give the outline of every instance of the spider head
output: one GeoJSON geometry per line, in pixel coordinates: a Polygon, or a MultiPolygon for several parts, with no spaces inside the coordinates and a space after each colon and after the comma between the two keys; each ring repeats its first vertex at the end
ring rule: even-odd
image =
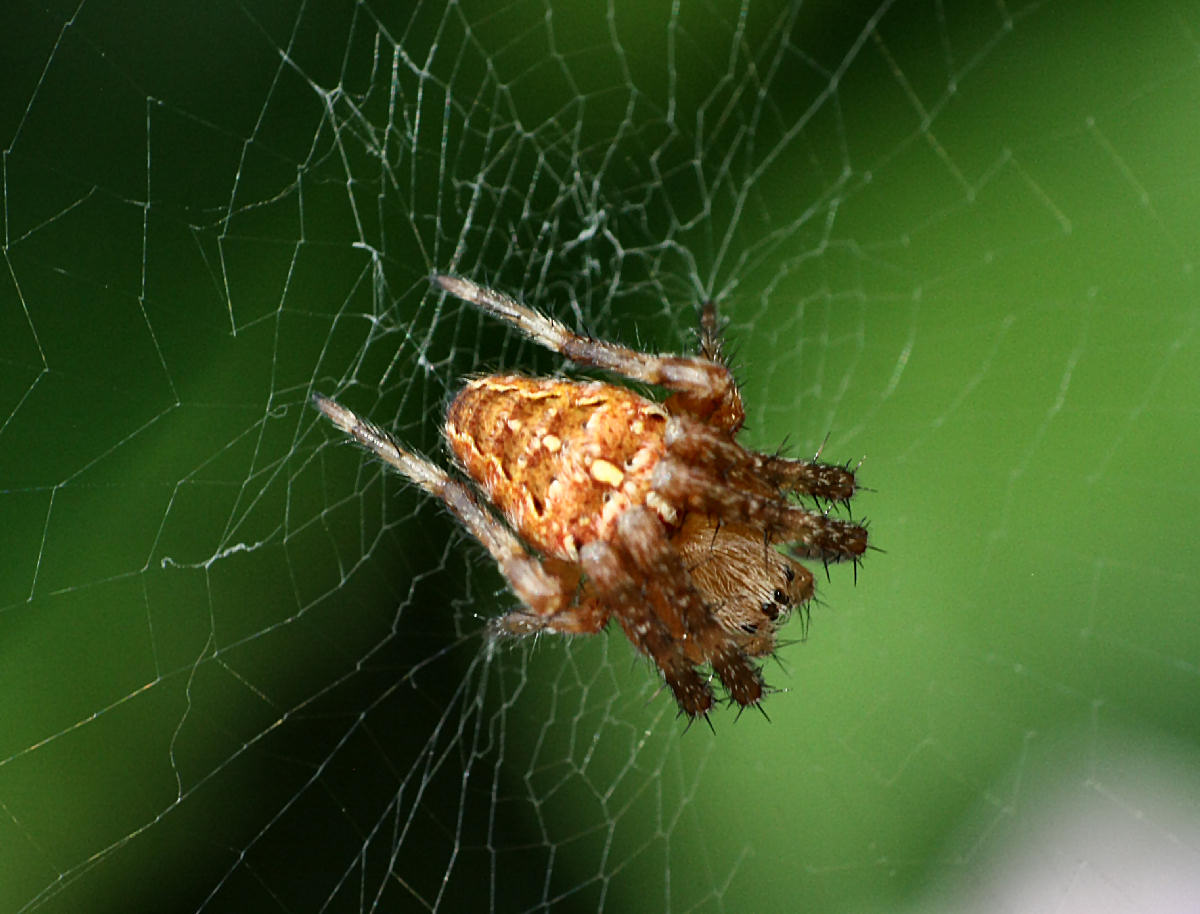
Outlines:
{"type": "MultiPolygon", "coordinates": [[[[762,613],[774,621],[786,615],[792,608],[808,602],[814,596],[814,582],[812,574],[805,567],[789,557],[769,549],[771,554],[768,561],[776,567],[776,573],[782,578],[783,584],[772,589],[770,600],[764,600],[760,606],[762,613]]],[[[768,568],[767,574],[768,578],[772,569],[768,568]]]]}
{"type": "Polygon", "coordinates": [[[777,627],[786,621],[792,609],[805,603],[813,597],[813,576],[803,565],[763,543],[762,531],[747,525],[717,522],[704,514],[694,513],[688,515],[675,538],[675,545],[683,557],[693,582],[709,605],[718,623],[749,657],[773,653],[777,627]]]}

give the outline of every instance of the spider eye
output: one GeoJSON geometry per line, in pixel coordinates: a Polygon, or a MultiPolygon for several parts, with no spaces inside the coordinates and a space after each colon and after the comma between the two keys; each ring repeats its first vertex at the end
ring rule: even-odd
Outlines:
{"type": "Polygon", "coordinates": [[[795,577],[795,572],[793,568],[789,566],[785,565],[784,570],[785,578],[789,583],[793,581],[795,577]]]}
{"type": "Polygon", "coordinates": [[[743,623],[740,627],[743,631],[749,634],[753,634],[757,633],[758,629],[756,625],[749,623],[743,623]]]}
{"type": "Polygon", "coordinates": [[[761,611],[769,619],[773,621],[777,619],[779,611],[775,604],[768,602],[761,603],[761,611]]]}
{"type": "Polygon", "coordinates": [[[787,595],[781,589],[775,589],[773,595],[773,599],[778,603],[786,606],[789,602],[787,595]]]}

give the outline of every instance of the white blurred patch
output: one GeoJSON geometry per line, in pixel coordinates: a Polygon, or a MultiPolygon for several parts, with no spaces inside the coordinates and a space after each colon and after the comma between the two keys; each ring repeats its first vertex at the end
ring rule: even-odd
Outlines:
{"type": "Polygon", "coordinates": [[[915,909],[924,912],[980,912],[984,914],[1195,914],[1200,911],[1200,777],[1194,748],[1164,745],[1131,738],[1118,745],[1075,744],[1076,752],[1058,753],[1058,763],[1037,764],[1018,774],[1010,803],[991,807],[990,823],[977,821],[968,831],[978,835],[974,853],[943,862],[939,883],[915,909]]]}

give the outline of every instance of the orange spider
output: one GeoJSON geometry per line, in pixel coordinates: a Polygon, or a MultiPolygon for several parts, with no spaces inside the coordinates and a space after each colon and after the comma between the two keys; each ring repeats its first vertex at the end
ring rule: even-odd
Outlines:
{"type": "Polygon", "coordinates": [[[445,428],[450,447],[472,486],[404,448],[388,433],[320,394],[312,395],[315,406],[345,433],[443,502],[492,555],[522,605],[490,623],[495,634],[597,633],[615,616],[631,642],[657,664],[684,714],[706,715],[714,700],[710,680],[696,668],[709,665],[738,706],[759,705],[765,686],[755,659],[773,653],[777,630],[790,611],[813,597],[813,576],[803,565],[772,547],[790,543],[793,555],[822,561],[859,560],[868,546],[865,527],[796,505],[793,493],[845,504],[855,492],[854,472],[844,467],[750,452],[734,441],[744,419],[742,398],[722,356],[715,305],[708,303],[702,313],[698,356],[651,355],[575,334],[560,323],[501,294],[456,276],[434,275],[442,289],[523,330],[532,340],[582,365],[602,368],[672,392],[661,404],[612,383],[504,375],[470,381],[448,409],[445,428]]]}

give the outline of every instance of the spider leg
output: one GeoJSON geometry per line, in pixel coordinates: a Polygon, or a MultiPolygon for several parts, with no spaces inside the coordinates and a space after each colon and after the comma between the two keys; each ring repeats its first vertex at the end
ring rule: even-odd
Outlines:
{"type": "MultiPolygon", "coordinates": [[[[668,408],[684,411],[732,433],[742,426],[744,419],[743,405],[735,382],[727,367],[718,360],[702,356],[653,355],[577,334],[559,322],[497,291],[482,287],[462,277],[434,273],[433,280],[447,292],[520,329],[537,343],[579,364],[609,370],[638,381],[663,387],[675,392],[668,402],[668,408]]],[[[702,319],[702,353],[707,345],[718,351],[715,306],[712,306],[711,317],[702,319]]]]}
{"type": "Polygon", "coordinates": [[[700,319],[700,337],[699,350],[701,355],[708,360],[722,364],[727,364],[723,354],[723,340],[720,328],[720,323],[715,301],[708,300],[702,305],[700,319]]]}
{"type": "Polygon", "coordinates": [[[763,459],[762,474],[781,490],[797,492],[832,502],[848,502],[857,489],[854,472],[843,466],[812,461],[771,456],[763,459]]]}
{"type": "Polygon", "coordinates": [[[697,467],[669,454],[655,466],[651,482],[652,488],[671,503],[686,510],[703,512],[729,520],[757,526],[764,530],[769,543],[793,543],[798,554],[831,563],[847,559],[857,561],[867,548],[867,532],[863,526],[833,518],[823,513],[809,511],[778,496],[766,496],[731,485],[702,465],[697,467]]]}
{"type": "Polygon", "coordinates": [[[434,464],[403,448],[388,432],[321,394],[313,393],[313,405],[341,430],[414,483],[441,500],[493,557],[513,591],[526,608],[509,614],[496,622],[493,628],[513,634],[524,634],[547,628],[567,632],[598,631],[607,619],[594,620],[586,613],[568,608],[576,592],[578,574],[573,577],[555,566],[546,566],[528,553],[519,539],[500,521],[480,506],[470,489],[434,464]]]}
{"type": "MultiPolygon", "coordinates": [[[[617,543],[637,573],[637,579],[650,583],[635,597],[650,606],[638,611],[651,617],[647,632],[656,632],[660,626],[670,638],[671,657],[667,667],[648,649],[662,669],[683,710],[694,716],[689,704],[693,698],[694,682],[701,681],[707,699],[706,708],[711,702],[711,693],[694,669],[694,663],[710,663],[734,702],[744,706],[757,703],[764,692],[761,675],[736,642],[731,640],[716,621],[691,579],[682,557],[667,537],[661,523],[649,508],[629,508],[618,521],[617,543]]],[[[637,619],[631,639],[637,644],[647,620],[637,619]]]]}
{"type": "Polygon", "coordinates": [[[641,651],[650,657],[661,671],[681,710],[691,717],[707,714],[713,702],[712,691],[685,655],[669,624],[653,611],[638,580],[628,572],[628,555],[602,539],[584,545],[580,550],[580,560],[591,584],[617,617],[627,637],[641,651]]]}
{"type": "Polygon", "coordinates": [[[795,492],[834,502],[847,502],[856,490],[855,474],[843,466],[804,460],[791,459],[748,451],[729,437],[700,422],[684,417],[675,416],[670,420],[665,431],[665,444],[686,461],[706,465],[724,481],[739,488],[768,497],[777,492],[795,492]]]}
{"type": "Polygon", "coordinates": [[[489,620],[489,629],[492,635],[500,637],[507,636],[523,637],[549,631],[560,634],[595,634],[603,630],[611,616],[607,606],[593,602],[586,602],[578,606],[570,606],[556,611],[553,615],[545,616],[522,609],[517,609],[489,620]]]}

